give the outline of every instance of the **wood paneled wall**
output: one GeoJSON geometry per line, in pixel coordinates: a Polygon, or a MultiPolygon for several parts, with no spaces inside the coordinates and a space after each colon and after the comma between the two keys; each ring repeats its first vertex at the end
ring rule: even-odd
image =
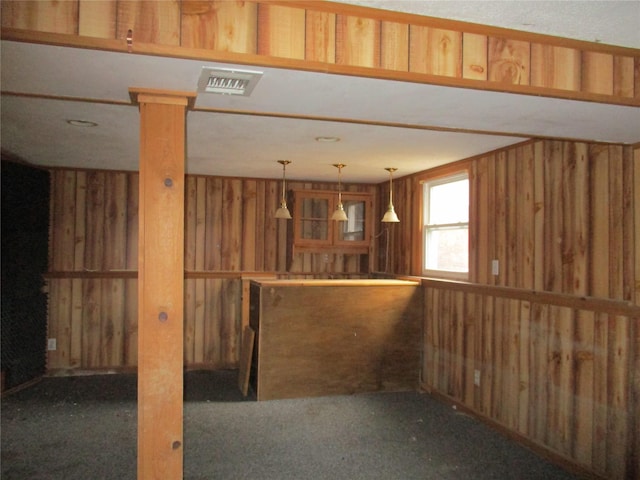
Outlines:
{"type": "MultiPolygon", "coordinates": [[[[135,367],[137,359],[137,294],[138,174],[134,172],[89,171],[59,169],[51,171],[50,271],[47,276],[49,289],[49,338],[57,338],[57,350],[48,352],[50,370],[117,368],[135,367]]],[[[189,367],[232,368],[237,366],[241,331],[242,276],[273,271],[280,277],[308,278],[334,276],[359,277],[368,274],[368,261],[359,255],[298,253],[287,266],[287,240],[291,222],[275,219],[273,215],[279,203],[280,182],[276,180],[194,176],[187,175],[185,192],[185,364],[189,367]]],[[[289,188],[338,190],[336,185],[306,182],[288,182],[289,188]]],[[[346,185],[345,190],[375,193],[375,187],[367,185],[346,185]]]]}
{"type": "Polygon", "coordinates": [[[640,307],[623,302],[589,300],[579,296],[559,294],[537,294],[528,290],[425,281],[423,384],[426,389],[443,395],[515,433],[519,437],[605,478],[624,480],[639,477],[640,465],[637,453],[640,449],[640,379],[637,372],[640,364],[640,307]]]}
{"type": "Polygon", "coordinates": [[[94,39],[125,40],[130,30],[133,34],[133,52],[159,54],[157,46],[178,47],[170,55],[191,57],[209,52],[213,61],[217,53],[224,55],[220,60],[267,65],[283,65],[281,59],[286,59],[286,67],[321,71],[335,70],[336,74],[351,71],[360,75],[569,98],[579,98],[623,104],[640,105],[640,53],[634,49],[610,46],[453,21],[321,1],[284,0],[280,1],[170,0],[159,2],[140,0],[64,0],[12,1],[2,0],[2,27],[77,36],[92,37],[90,48],[100,48],[94,39]]]}
{"type": "MultiPolygon", "coordinates": [[[[468,168],[470,173],[470,282],[477,283],[614,299],[640,303],[640,191],[640,149],[617,145],[605,145],[566,141],[537,140],[492,152],[459,164],[460,168],[468,168]],[[499,276],[492,275],[491,262],[494,258],[499,261],[499,276]]],[[[422,195],[422,181],[441,174],[442,168],[394,180],[394,201],[401,223],[392,227],[390,271],[394,273],[421,275],[421,240],[419,228],[395,228],[419,218],[422,195]]],[[[382,211],[384,200],[388,194],[388,186],[381,185],[378,208],[382,211]]],[[[384,252],[381,246],[378,259],[380,271],[384,252]]]]}

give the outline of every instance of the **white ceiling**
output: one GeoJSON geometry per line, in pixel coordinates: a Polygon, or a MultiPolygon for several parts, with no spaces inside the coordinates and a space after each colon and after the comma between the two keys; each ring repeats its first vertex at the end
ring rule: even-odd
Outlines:
{"type": "MultiPolygon", "coordinates": [[[[343,181],[377,183],[389,178],[383,167],[398,167],[397,177],[479,154],[536,136],[631,143],[640,142],[640,109],[638,108],[399,82],[269,68],[254,68],[264,74],[250,97],[198,94],[195,111],[187,113],[187,172],[197,174],[276,178],[282,174],[277,159],[289,159],[288,178],[302,180],[335,181],[337,176],[333,163],[344,162],[343,181]],[[339,136],[338,143],[318,143],[316,137],[339,136]]],[[[137,170],[139,110],[130,105],[129,87],[195,91],[204,62],[2,41],[1,149],[37,165],[137,170]],[[66,122],[71,118],[97,122],[97,128],[73,127],[66,122]]],[[[584,39],[640,48],[640,35],[637,30],[640,2],[435,2],[398,0],[349,2],[434,16],[454,17],[452,12],[463,15],[462,20],[556,34],[563,29],[569,33],[581,22],[584,39]],[[525,11],[527,26],[516,12],[525,11]],[[583,15],[597,11],[597,18],[583,15]],[[563,25],[557,20],[571,20],[563,25]]],[[[233,67],[209,62],[205,66],[233,67]]]]}

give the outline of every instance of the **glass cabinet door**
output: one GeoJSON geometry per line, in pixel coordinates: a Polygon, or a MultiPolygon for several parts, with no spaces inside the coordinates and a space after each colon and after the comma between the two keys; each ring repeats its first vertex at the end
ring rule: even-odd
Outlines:
{"type": "Polygon", "coordinates": [[[300,239],[307,240],[314,240],[325,241],[329,239],[329,225],[328,221],[329,213],[329,198],[307,197],[301,199],[300,214],[299,222],[300,226],[300,239]]]}
{"type": "Polygon", "coordinates": [[[343,242],[361,242],[365,240],[365,229],[366,207],[366,202],[363,200],[343,200],[343,204],[348,220],[339,222],[336,226],[337,227],[338,241],[343,242]]]}

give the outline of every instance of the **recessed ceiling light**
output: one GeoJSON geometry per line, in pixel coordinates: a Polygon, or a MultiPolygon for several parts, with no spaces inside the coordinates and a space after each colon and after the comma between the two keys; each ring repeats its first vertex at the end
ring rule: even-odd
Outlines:
{"type": "Polygon", "coordinates": [[[329,136],[320,136],[315,138],[316,141],[322,143],[332,143],[339,142],[340,138],[339,137],[329,136]]]}
{"type": "Polygon", "coordinates": [[[67,120],[67,123],[73,126],[80,127],[94,127],[98,125],[97,123],[90,121],[75,119],[70,119],[72,120],[67,120]]]}

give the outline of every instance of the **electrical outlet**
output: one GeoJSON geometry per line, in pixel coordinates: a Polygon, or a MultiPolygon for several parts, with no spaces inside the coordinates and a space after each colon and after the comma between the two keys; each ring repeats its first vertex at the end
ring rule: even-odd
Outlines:
{"type": "Polygon", "coordinates": [[[476,370],[478,369],[474,370],[474,385],[476,386],[480,386],[480,382],[481,374],[480,370],[476,370]]]}
{"type": "Polygon", "coordinates": [[[499,262],[497,259],[493,259],[495,260],[492,260],[492,274],[495,276],[499,275],[499,262]]]}
{"type": "Polygon", "coordinates": [[[47,349],[50,351],[55,351],[57,348],[57,342],[56,338],[49,338],[48,340],[47,349]]]}

